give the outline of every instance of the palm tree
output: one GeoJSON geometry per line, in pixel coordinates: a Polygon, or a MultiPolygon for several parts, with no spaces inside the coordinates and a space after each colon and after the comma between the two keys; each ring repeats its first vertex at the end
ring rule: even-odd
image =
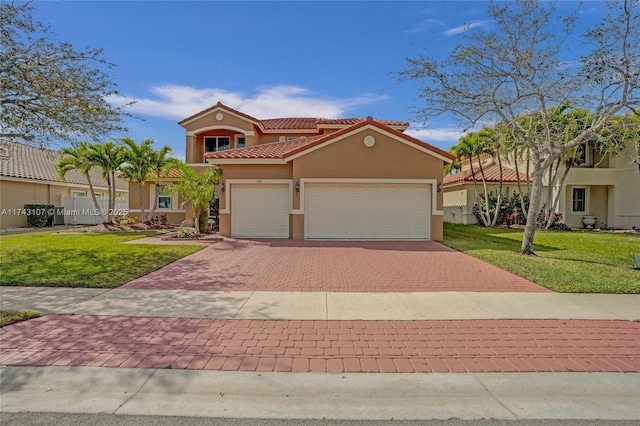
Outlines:
{"type": "Polygon", "coordinates": [[[177,192],[184,200],[183,205],[190,207],[192,212],[194,225],[196,230],[196,235],[200,235],[200,223],[199,218],[208,208],[210,202],[214,199],[215,191],[215,187],[218,183],[222,174],[222,170],[217,168],[209,168],[202,172],[197,171],[196,169],[183,163],[180,163],[175,165],[182,175],[182,179],[171,187],[172,191],[177,192]]]}
{"type": "Polygon", "coordinates": [[[103,176],[107,182],[108,190],[108,204],[106,214],[106,221],[111,222],[115,206],[116,192],[116,173],[123,163],[123,147],[116,144],[111,141],[103,144],[90,144],[88,148],[88,157],[93,163],[102,169],[103,176]]]}
{"type": "Polygon", "coordinates": [[[152,147],[153,139],[145,139],[139,146],[132,138],[126,137],[120,140],[124,147],[123,154],[122,153],[124,164],[119,168],[125,178],[131,182],[137,182],[138,186],[140,209],[141,207],[141,216],[145,221],[145,213],[143,191],[144,182],[148,179],[151,171],[152,162],[155,152],[152,147]]]}
{"type": "Polygon", "coordinates": [[[97,200],[90,174],[91,169],[94,165],[94,164],[89,157],[88,142],[80,142],[76,148],[64,147],[59,152],[61,156],[56,166],[56,170],[57,174],[62,181],[66,181],[66,173],[73,170],[78,170],[87,180],[95,210],[100,212],[100,206],[97,200]]]}
{"type": "Polygon", "coordinates": [[[166,145],[152,153],[149,160],[149,175],[155,177],[155,192],[153,200],[151,204],[149,216],[146,221],[150,221],[154,214],[156,209],[159,196],[160,184],[160,177],[164,174],[169,174],[171,169],[181,162],[169,155],[173,153],[172,147],[166,145]]]}

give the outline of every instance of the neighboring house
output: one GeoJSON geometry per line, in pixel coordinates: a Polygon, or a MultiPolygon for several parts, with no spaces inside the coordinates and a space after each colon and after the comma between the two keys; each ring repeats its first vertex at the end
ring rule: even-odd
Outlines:
{"type": "MultiPolygon", "coordinates": [[[[596,216],[596,227],[607,227],[619,229],[640,228],[640,175],[637,164],[633,161],[633,144],[629,143],[622,152],[617,155],[600,158],[597,151],[592,146],[583,147],[581,151],[580,165],[571,167],[563,186],[553,188],[554,193],[560,190],[561,194],[559,201],[558,212],[562,214],[566,224],[570,227],[583,227],[582,218],[586,216],[596,216]]],[[[543,193],[544,201],[548,190],[548,185],[545,177],[545,187],[543,193]]]]}
{"type": "MultiPolygon", "coordinates": [[[[221,236],[313,239],[442,239],[443,233],[441,184],[444,165],[453,161],[451,154],[402,133],[409,125],[405,122],[358,118],[344,119],[289,118],[260,120],[219,103],[179,122],[186,129],[186,162],[198,167],[218,166],[224,171],[218,191],[220,214],[219,223],[221,236]]],[[[133,208],[136,197],[132,194],[129,200],[133,208]]]]}
{"type": "MultiPolygon", "coordinates": [[[[63,203],[62,197],[89,197],[90,193],[87,179],[78,171],[71,171],[66,174],[66,182],[59,179],[56,173],[56,165],[59,159],[59,154],[55,151],[17,143],[2,141],[0,147],[0,229],[26,226],[26,218],[22,212],[26,204],[51,204],[62,207],[63,203]]],[[[106,199],[107,193],[107,185],[99,168],[92,168],[91,173],[91,180],[97,195],[106,199]]],[[[118,179],[116,183],[117,194],[126,201],[128,190],[128,182],[118,179]]],[[[73,218],[65,218],[65,222],[74,223],[73,218]]],[[[89,208],[93,209],[92,203],[89,208]]]]}
{"type": "MultiPolygon", "coordinates": [[[[640,174],[637,166],[634,162],[633,144],[629,143],[622,152],[614,156],[607,155],[601,158],[593,146],[583,145],[576,160],[577,165],[572,166],[562,186],[553,187],[554,195],[560,193],[557,212],[562,214],[564,222],[570,227],[577,228],[584,226],[582,220],[586,216],[595,216],[596,226],[620,229],[640,229],[640,174]]],[[[444,199],[445,221],[457,223],[477,223],[471,212],[475,199],[475,193],[469,170],[465,168],[461,172],[444,178],[444,199]]],[[[492,164],[490,158],[485,158],[485,171],[492,170],[491,175],[487,179],[491,192],[497,190],[497,164],[492,164]]],[[[517,190],[515,172],[508,167],[504,167],[505,175],[505,187],[512,193],[517,190]]],[[[542,201],[546,202],[549,188],[547,175],[543,179],[542,201]]],[[[474,163],[480,193],[484,194],[479,171],[474,163]]],[[[526,184],[521,173],[522,187],[526,194],[526,184]]],[[[519,164],[520,171],[525,169],[524,164],[519,164]]]]}
{"type": "MultiPolygon", "coordinates": [[[[476,224],[477,220],[472,211],[474,206],[477,202],[477,195],[473,175],[470,168],[464,167],[463,171],[443,177],[443,191],[444,221],[449,223],[476,224]]],[[[502,188],[503,196],[510,197],[515,193],[520,193],[517,183],[518,176],[515,170],[502,165],[502,188]]],[[[500,166],[489,159],[483,166],[488,190],[497,194],[500,180],[500,166]]],[[[484,196],[484,188],[482,175],[478,166],[474,163],[474,171],[478,194],[482,197],[484,196]]],[[[524,193],[528,193],[525,173],[520,173],[521,187],[524,193]]]]}

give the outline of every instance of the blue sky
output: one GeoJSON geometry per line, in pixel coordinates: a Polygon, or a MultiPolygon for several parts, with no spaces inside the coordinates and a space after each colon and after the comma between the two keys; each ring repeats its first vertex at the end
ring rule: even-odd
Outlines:
{"type": "MultiPolygon", "coordinates": [[[[50,24],[58,38],[76,45],[103,48],[105,58],[118,66],[111,73],[124,99],[137,101],[130,111],[144,119],[128,121],[129,135],[138,141],[153,137],[157,146],[171,145],[177,157],[184,158],[185,132],[176,122],[219,101],[258,118],[289,117],[372,117],[408,121],[413,124],[408,133],[443,149],[453,145],[462,134],[454,122],[445,118],[434,118],[425,131],[410,110],[419,103],[416,84],[398,83],[392,73],[405,69],[405,58],[425,53],[444,58],[466,29],[476,27],[490,27],[485,1],[276,2],[150,1],[126,2],[34,2],[36,18],[50,24]]],[[[581,17],[586,22],[598,16],[600,2],[588,2],[581,17]]],[[[560,2],[560,8],[574,8],[577,2],[560,2]]]]}

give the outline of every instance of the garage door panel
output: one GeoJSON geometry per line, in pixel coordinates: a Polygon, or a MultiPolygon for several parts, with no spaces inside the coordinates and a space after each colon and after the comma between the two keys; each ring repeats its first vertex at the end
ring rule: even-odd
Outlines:
{"type": "Polygon", "coordinates": [[[289,185],[264,184],[256,185],[232,184],[231,189],[231,233],[233,237],[289,238],[289,185]]]}
{"type": "Polygon", "coordinates": [[[306,184],[305,189],[305,237],[312,239],[428,239],[430,223],[430,186],[423,184],[364,184],[360,185],[336,184],[306,184]]]}

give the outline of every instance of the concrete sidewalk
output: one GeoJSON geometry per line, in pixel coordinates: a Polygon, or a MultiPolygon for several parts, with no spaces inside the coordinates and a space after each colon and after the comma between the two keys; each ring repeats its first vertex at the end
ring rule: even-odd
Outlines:
{"type": "Polygon", "coordinates": [[[435,374],[300,374],[176,370],[55,367],[0,367],[0,379],[2,383],[2,411],[105,413],[147,415],[195,416],[230,418],[347,419],[498,419],[603,419],[640,420],[638,397],[640,393],[640,374],[597,373],[435,374]]]}
{"type": "Polygon", "coordinates": [[[99,315],[151,316],[156,317],[260,319],[333,320],[429,320],[478,319],[587,319],[640,320],[640,295],[544,293],[478,293],[456,292],[411,293],[267,292],[169,290],[105,289],[18,287],[0,287],[0,309],[32,309],[47,313],[99,315]]]}

